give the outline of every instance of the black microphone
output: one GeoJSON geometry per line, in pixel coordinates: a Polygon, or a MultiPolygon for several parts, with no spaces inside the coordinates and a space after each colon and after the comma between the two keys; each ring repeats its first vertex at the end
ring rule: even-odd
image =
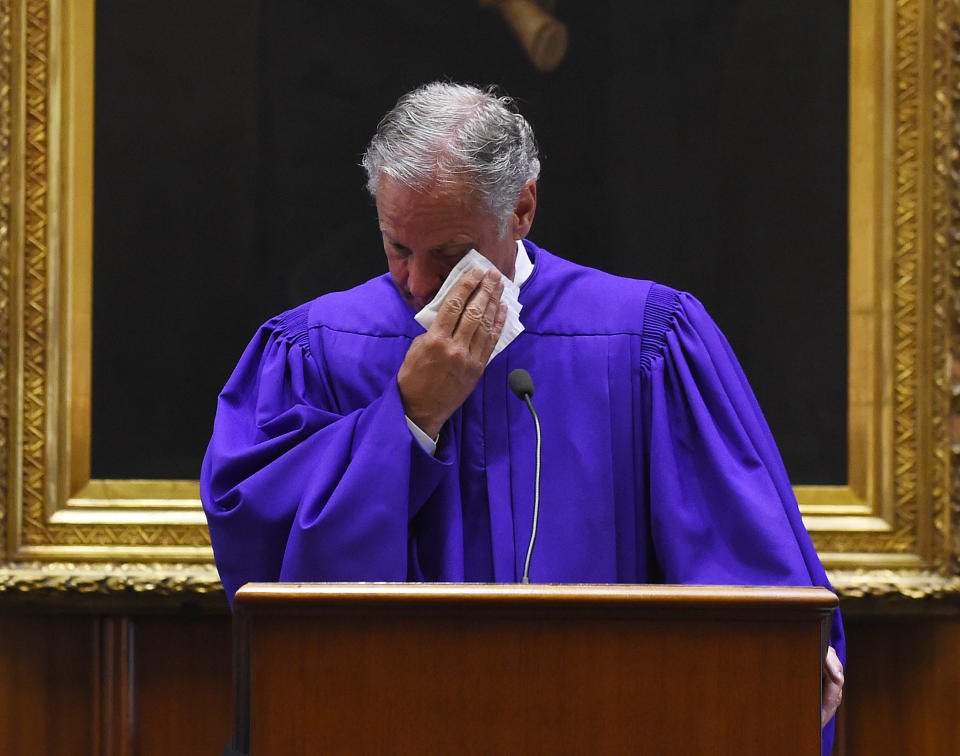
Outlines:
{"type": "Polygon", "coordinates": [[[518,398],[526,402],[534,421],[536,430],[536,459],[535,492],[532,528],[531,535],[526,555],[521,583],[529,584],[529,568],[537,532],[539,513],[541,463],[541,432],[539,419],[531,400],[534,390],[533,382],[529,373],[523,369],[515,369],[508,375],[508,382],[511,389],[518,398]]]}
{"type": "Polygon", "coordinates": [[[534,389],[533,382],[529,372],[523,369],[515,369],[508,375],[508,381],[511,389],[519,399],[525,400],[527,396],[533,397],[534,389]]]}

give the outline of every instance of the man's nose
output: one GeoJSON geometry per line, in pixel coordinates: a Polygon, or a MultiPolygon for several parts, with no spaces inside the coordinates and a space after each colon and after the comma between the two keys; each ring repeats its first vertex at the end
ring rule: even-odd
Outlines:
{"type": "Polygon", "coordinates": [[[445,277],[445,273],[442,267],[435,262],[428,259],[423,259],[414,254],[408,261],[408,279],[407,283],[410,293],[415,297],[429,300],[441,286],[445,277]]]}

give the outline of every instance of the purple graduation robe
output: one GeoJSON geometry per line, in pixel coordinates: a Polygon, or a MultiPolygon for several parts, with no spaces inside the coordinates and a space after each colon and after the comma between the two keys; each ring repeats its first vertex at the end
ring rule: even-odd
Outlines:
{"type": "MultiPolygon", "coordinates": [[[[218,567],[228,598],[247,581],[452,581],[515,582],[521,574],[533,516],[536,430],[526,407],[508,388],[508,372],[520,366],[532,374],[543,433],[540,525],[531,567],[532,582],[830,585],[801,520],[790,482],[767,424],[729,344],[696,298],[652,282],[620,278],[565,261],[524,241],[535,267],[519,292],[525,331],[490,363],[475,390],[442,430],[435,458],[424,451],[407,427],[395,377],[412,339],[424,332],[386,274],[348,291],[328,294],[272,319],[260,329],[220,395],[213,436],[202,465],[201,491],[218,567]]],[[[834,617],[832,644],[845,660],[841,621],[834,617]]]]}

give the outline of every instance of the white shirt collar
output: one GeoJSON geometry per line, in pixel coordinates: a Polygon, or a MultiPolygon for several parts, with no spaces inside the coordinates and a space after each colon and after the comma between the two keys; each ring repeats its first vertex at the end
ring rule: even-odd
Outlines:
{"type": "Polygon", "coordinates": [[[519,287],[524,283],[533,271],[533,264],[522,242],[523,241],[517,240],[517,255],[515,265],[514,283],[519,287]]]}

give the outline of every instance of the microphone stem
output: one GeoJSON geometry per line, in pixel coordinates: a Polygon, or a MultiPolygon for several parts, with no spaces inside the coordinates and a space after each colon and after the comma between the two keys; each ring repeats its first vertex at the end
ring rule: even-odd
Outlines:
{"type": "Polygon", "coordinates": [[[521,580],[521,584],[529,584],[529,569],[538,527],[540,491],[541,461],[541,431],[538,416],[534,408],[529,394],[524,394],[524,399],[534,420],[536,432],[536,458],[535,491],[532,528],[524,565],[523,575],[521,580]]]}

